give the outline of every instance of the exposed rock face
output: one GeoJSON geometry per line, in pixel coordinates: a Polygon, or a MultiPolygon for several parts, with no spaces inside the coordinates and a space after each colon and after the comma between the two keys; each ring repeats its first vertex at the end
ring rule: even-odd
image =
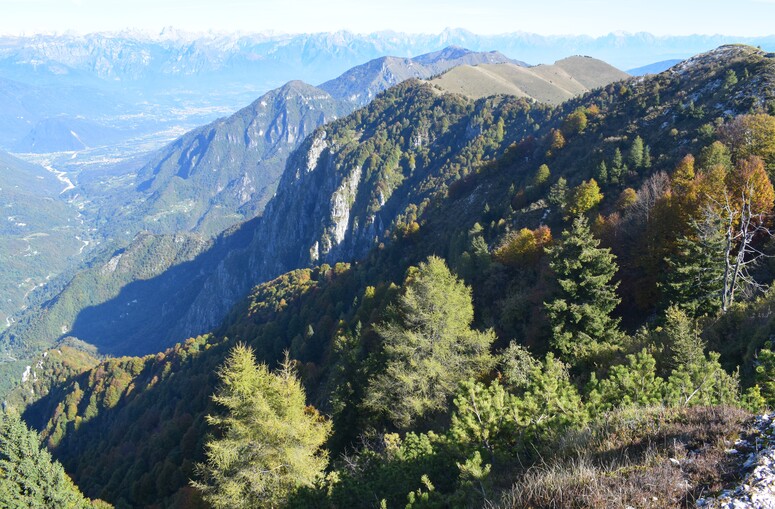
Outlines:
{"type": "Polygon", "coordinates": [[[728,450],[728,454],[748,454],[743,467],[746,473],[742,483],[734,489],[729,489],[714,497],[699,499],[697,503],[697,508],[746,509],[775,509],[775,413],[758,416],[755,420],[753,435],[737,441],[733,449],[728,450]]]}
{"type": "Polygon", "coordinates": [[[131,208],[127,221],[134,222],[139,218],[144,228],[159,233],[187,230],[195,230],[211,236],[234,224],[259,214],[274,192],[288,156],[306,136],[319,126],[337,118],[341,113],[340,104],[324,91],[299,81],[294,81],[264,95],[249,106],[231,116],[190,132],[163,150],[138,173],[137,201],[131,208]]]}
{"type": "MultiPolygon", "coordinates": [[[[137,175],[134,194],[111,221],[111,227],[115,232],[148,230],[158,234],[187,230],[213,236],[231,226],[261,214],[274,193],[288,157],[316,128],[349,113],[372,100],[376,94],[409,78],[425,78],[459,64],[512,62],[497,52],[474,52],[461,48],[449,48],[412,59],[383,57],[356,67],[318,87],[295,80],[267,93],[245,108],[230,116],[189,132],[160,151],[137,175]]],[[[310,169],[314,166],[325,145],[322,141],[310,150],[310,169]]],[[[115,199],[107,199],[105,209],[110,212],[117,209],[115,199]]]]}

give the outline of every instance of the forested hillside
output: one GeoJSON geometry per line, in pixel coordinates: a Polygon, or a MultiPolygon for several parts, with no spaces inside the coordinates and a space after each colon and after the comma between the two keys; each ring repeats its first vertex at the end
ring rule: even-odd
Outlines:
{"type": "MultiPolygon", "coordinates": [[[[146,309],[139,314],[147,316],[165,309],[163,321],[180,321],[170,315],[185,313],[179,306],[173,310],[156,305],[161,300],[171,301],[170,292],[196,297],[199,281],[213,270],[212,260],[244,247],[244,236],[253,236],[254,223],[228,228],[261,214],[275,191],[289,156],[314,129],[352,111],[378,92],[411,77],[425,78],[459,63],[500,62],[509,60],[498,53],[479,53],[459,48],[449,48],[410,59],[383,57],[354,68],[324,85],[336,95],[296,80],[267,93],[233,115],[191,131],[158,152],[137,173],[78,181],[68,196],[73,207],[83,211],[81,227],[90,234],[78,248],[107,241],[97,249],[90,248],[91,256],[81,275],[66,274],[28,299],[29,307],[0,338],[9,356],[26,356],[41,346],[46,349],[70,330],[109,353],[138,354],[153,352],[217,324],[229,307],[263,277],[241,282],[235,294],[225,299],[224,306],[165,331],[157,329],[146,338],[149,327],[137,337],[128,332],[126,323],[121,326],[121,339],[110,334],[114,322],[135,315],[137,301],[146,309]],[[175,276],[165,275],[162,281],[134,284],[138,279],[148,280],[147,271],[136,263],[136,270],[100,271],[99,267],[120,251],[151,253],[163,260],[184,261],[176,258],[176,242],[182,242],[187,231],[198,232],[186,243],[205,243],[196,234],[217,238],[212,250],[175,276]],[[107,331],[93,332],[88,306],[99,306],[98,312],[110,324],[107,331]],[[122,287],[127,291],[112,299],[122,287]],[[165,281],[179,279],[170,287],[165,281]],[[75,320],[82,311],[85,319],[75,320]]],[[[35,278],[17,288],[27,293],[37,285],[35,278]]],[[[56,250],[49,249],[35,255],[49,262],[56,250]]],[[[126,256],[123,263],[126,268],[130,259],[144,261],[145,257],[126,256]]],[[[7,303],[10,310],[22,299],[22,294],[7,303]]],[[[56,267],[68,265],[68,258],[60,258],[56,267]]],[[[183,309],[189,299],[177,297],[183,309]]],[[[164,263],[157,265],[156,273],[167,267],[164,263]]]]}
{"type": "Polygon", "coordinates": [[[275,196],[262,216],[225,232],[208,246],[185,235],[155,238],[145,234],[134,241],[126,251],[106,255],[73,280],[48,306],[26,316],[24,322],[3,334],[2,339],[18,348],[48,348],[61,333],[60,328],[109,352],[139,354],[152,353],[185,337],[206,332],[220,323],[229,310],[253,285],[314,262],[357,258],[390,235],[395,223],[411,224],[435,195],[443,196],[446,186],[484,161],[502,154],[511,143],[542,128],[534,118],[543,119],[550,108],[511,97],[500,97],[474,102],[456,95],[439,95],[432,87],[411,81],[391,89],[364,109],[313,132],[292,155],[275,196]],[[160,259],[152,272],[131,260],[147,258],[149,252],[160,259]],[[120,254],[124,271],[114,271],[107,266],[120,254]],[[169,272],[159,272],[174,260],[182,263],[169,272]],[[87,300],[90,307],[69,304],[87,300]],[[164,323],[166,327],[145,327],[154,323],[164,323]],[[99,281],[91,293],[89,281],[99,281]],[[147,276],[134,277],[142,269],[147,276]],[[98,323],[88,318],[99,315],[98,323]],[[175,256],[180,248],[185,256],[175,256]],[[201,249],[186,249],[193,244],[201,249]]]}
{"type": "Polygon", "coordinates": [[[658,75],[611,84],[553,109],[506,97],[472,101],[438,94],[429,86],[410,82],[381,94],[371,106],[314,133],[293,156],[275,201],[244,247],[220,261],[193,308],[207,309],[203,295],[224,300],[222,286],[246,285],[258,274],[279,276],[254,288],[213,331],[147,357],[110,359],[58,385],[24,413],[87,496],[101,498],[120,507],[159,506],[272,507],[554,507],[683,507],[734,480],[734,459],[724,451],[749,413],[775,404],[770,285],[775,274],[770,262],[775,150],[775,56],[751,47],[725,46],[658,75]],[[287,272],[283,263],[321,264],[287,272]],[[262,258],[258,244],[279,258],[262,258]]]}

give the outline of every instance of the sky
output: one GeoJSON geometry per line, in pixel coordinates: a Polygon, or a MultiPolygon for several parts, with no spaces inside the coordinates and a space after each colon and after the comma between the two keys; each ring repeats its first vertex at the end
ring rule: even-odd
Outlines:
{"type": "Polygon", "coordinates": [[[325,32],[347,30],[358,33],[391,30],[413,33],[438,33],[447,28],[463,28],[479,34],[495,34],[521,31],[542,34],[586,34],[596,36],[618,31],[633,32],[645,31],[658,35],[718,34],[741,36],[759,36],[775,34],[775,0],[650,0],[646,2],[630,0],[389,0],[378,2],[366,0],[14,0],[0,0],[0,34],[29,34],[43,32],[76,32],[115,31],[132,28],[154,33],[170,26],[186,31],[245,32],[275,31],[285,33],[325,32]]]}

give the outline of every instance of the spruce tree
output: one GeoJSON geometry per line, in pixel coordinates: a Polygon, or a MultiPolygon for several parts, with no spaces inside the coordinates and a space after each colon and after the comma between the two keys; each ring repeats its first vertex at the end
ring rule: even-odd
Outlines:
{"type": "Polygon", "coordinates": [[[320,449],[330,433],[330,423],[326,421],[313,409],[305,405],[305,393],[287,358],[279,372],[271,373],[266,365],[256,363],[252,349],[239,343],[231,351],[218,372],[221,384],[212,400],[227,411],[221,415],[207,415],[207,421],[219,431],[218,437],[206,443],[206,463],[198,465],[199,481],[193,481],[192,485],[201,491],[205,500],[215,508],[237,508],[278,507],[296,488],[312,485],[327,465],[327,453],[320,449]]]}
{"type": "Polygon", "coordinates": [[[718,254],[723,252],[724,244],[723,232],[717,229],[708,229],[707,234],[697,237],[683,236],[678,239],[674,250],[666,259],[667,270],[664,281],[660,285],[666,305],[675,305],[693,316],[711,315],[719,310],[723,276],[723,266],[717,262],[718,254]]]}
{"type": "Polygon", "coordinates": [[[625,170],[624,165],[623,157],[619,148],[616,148],[613,157],[612,161],[611,166],[608,172],[609,180],[613,183],[619,183],[620,180],[625,170]]]}
{"type": "Polygon", "coordinates": [[[649,146],[645,145],[643,150],[642,167],[646,169],[650,168],[651,166],[651,150],[649,146]]]}
{"type": "Polygon", "coordinates": [[[555,298],[545,305],[552,329],[552,346],[573,363],[584,360],[611,347],[620,339],[619,320],[611,317],[611,313],[621,300],[616,294],[617,283],[610,283],[618,268],[611,250],[599,247],[599,241],[592,235],[587,219],[580,215],[575,219],[571,230],[563,232],[561,243],[550,249],[550,266],[555,275],[558,287],[555,298]]]}
{"type": "Polygon", "coordinates": [[[566,178],[560,177],[551,187],[548,193],[547,198],[550,204],[562,210],[566,206],[569,193],[566,178]]]}
{"type": "Polygon", "coordinates": [[[0,505],[4,508],[28,508],[39,507],[64,508],[111,507],[103,502],[91,502],[84,497],[66,474],[61,464],[53,460],[49,452],[41,447],[37,433],[27,427],[17,414],[0,411],[0,505]]]}
{"type": "Polygon", "coordinates": [[[605,161],[601,161],[595,170],[595,179],[602,184],[607,184],[609,176],[608,175],[608,170],[605,161]]]}

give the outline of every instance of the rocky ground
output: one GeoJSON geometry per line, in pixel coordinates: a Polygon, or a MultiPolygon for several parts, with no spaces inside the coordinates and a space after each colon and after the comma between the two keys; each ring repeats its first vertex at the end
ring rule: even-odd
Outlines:
{"type": "Polygon", "coordinates": [[[767,509],[775,509],[775,413],[756,417],[750,431],[735,442],[734,447],[727,450],[729,455],[741,455],[745,458],[742,464],[744,476],[742,481],[736,488],[725,490],[715,497],[702,498],[697,501],[697,508],[742,509],[746,508],[767,509]]]}

